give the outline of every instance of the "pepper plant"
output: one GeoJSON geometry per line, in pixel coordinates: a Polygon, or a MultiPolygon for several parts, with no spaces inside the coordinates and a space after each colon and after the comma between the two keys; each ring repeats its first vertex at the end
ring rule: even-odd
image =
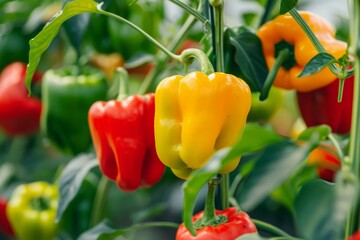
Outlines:
{"type": "Polygon", "coordinates": [[[255,1],[262,7],[260,12],[244,14],[244,24],[232,26],[226,22],[226,9],[232,4],[224,0],[170,1],[155,0],[113,1],[74,0],[65,2],[30,42],[28,66],[17,63],[5,68],[0,78],[0,126],[4,132],[0,148],[6,153],[0,169],[0,194],[4,196],[6,225],[0,227],[18,239],[151,239],[206,239],[229,240],[290,239],[343,240],[356,239],[360,228],[360,187],[359,76],[359,45],[360,3],[356,0],[349,0],[348,41],[337,39],[335,28],[327,20],[303,6],[303,0],[255,1]],[[47,53],[57,40],[62,43],[54,46],[65,52],[57,63],[50,67],[45,64],[47,53]],[[14,105],[20,110],[32,102],[41,103],[40,111],[28,110],[37,117],[34,125],[26,111],[11,111],[14,105]],[[166,17],[168,4],[181,12],[181,17],[172,22],[166,17]],[[41,85],[40,94],[32,85],[39,81],[41,85]],[[40,70],[46,72],[40,81],[37,77],[40,70]],[[191,41],[196,42],[189,49],[185,43],[191,41]],[[16,92],[23,93],[18,98],[10,97],[16,92]],[[8,127],[16,122],[16,131],[8,127]],[[9,70],[20,65],[22,70],[9,70]],[[21,127],[30,127],[21,133],[21,127]],[[28,214],[19,214],[24,208],[28,214]],[[48,161],[48,165],[35,157],[48,161]],[[300,128],[294,123],[301,121],[300,128]],[[49,182],[51,190],[45,188],[49,182]]]}

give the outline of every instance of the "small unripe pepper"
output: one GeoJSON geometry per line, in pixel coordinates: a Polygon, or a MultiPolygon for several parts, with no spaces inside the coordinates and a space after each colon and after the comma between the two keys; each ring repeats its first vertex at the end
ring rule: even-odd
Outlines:
{"type": "MultiPolygon", "coordinates": [[[[251,103],[251,94],[250,89],[244,81],[232,75],[218,72],[207,75],[200,72],[195,72],[182,76],[174,76],[163,79],[157,87],[155,94],[155,134],[156,150],[161,161],[166,165],[170,167],[174,174],[180,178],[186,179],[193,170],[200,168],[205,165],[207,161],[214,152],[225,147],[232,146],[240,137],[245,124],[251,103]]],[[[235,169],[241,159],[235,158],[221,170],[220,173],[228,173],[235,169]]]]}
{"type": "Polygon", "coordinates": [[[49,70],[45,72],[42,83],[42,89],[44,108],[41,117],[41,124],[42,130],[53,145],[59,150],[66,154],[75,155],[87,151],[92,144],[90,132],[87,120],[88,110],[93,103],[99,100],[105,100],[108,88],[107,82],[101,72],[93,68],[87,67],[80,69],[76,66],[67,66],[62,68],[54,70],[49,70]]]}

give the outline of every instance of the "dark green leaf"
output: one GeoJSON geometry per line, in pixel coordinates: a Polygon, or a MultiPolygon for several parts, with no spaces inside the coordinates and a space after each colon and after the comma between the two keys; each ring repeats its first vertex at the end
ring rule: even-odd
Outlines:
{"type": "Polygon", "coordinates": [[[95,156],[88,154],[90,155],[81,155],[70,161],[70,162],[64,169],[60,177],[59,184],[60,194],[60,198],[59,205],[57,210],[57,214],[56,221],[60,221],[63,214],[72,200],[74,199],[80,188],[84,178],[91,169],[98,165],[98,161],[93,157],[95,156]]]}
{"type": "Polygon", "coordinates": [[[192,225],[192,220],[193,210],[197,196],[202,188],[209,180],[213,176],[223,168],[228,162],[242,154],[256,151],[272,143],[280,142],[283,138],[278,135],[273,131],[259,126],[256,124],[247,124],[245,128],[241,139],[231,148],[225,148],[215,153],[204,167],[193,172],[189,179],[183,184],[184,198],[183,220],[185,225],[189,230],[194,232],[194,229],[192,225]],[[260,139],[259,136],[263,136],[260,139]]]}
{"type": "Polygon", "coordinates": [[[244,181],[237,196],[241,208],[245,211],[250,211],[255,207],[271,192],[280,185],[305,163],[305,160],[311,151],[316,146],[318,142],[304,144],[300,146],[288,140],[266,147],[255,163],[254,169],[244,181]]]}
{"type": "Polygon", "coordinates": [[[290,11],[291,10],[297,5],[298,1],[299,0],[283,0],[281,1],[280,10],[280,14],[284,14],[290,11]]]}
{"type": "Polygon", "coordinates": [[[123,239],[125,239],[120,236],[130,232],[142,229],[148,228],[159,227],[163,227],[178,228],[178,224],[169,222],[149,222],[132,225],[131,227],[122,229],[117,229],[113,227],[109,221],[104,221],[99,224],[93,228],[83,233],[78,239],[79,240],[84,240],[95,239],[104,240],[123,239]]]}
{"type": "Polygon", "coordinates": [[[30,42],[29,62],[26,74],[26,78],[25,82],[29,92],[32,78],[35,71],[40,60],[41,56],[49,46],[54,38],[57,34],[61,25],[67,20],[72,17],[79,14],[89,12],[98,12],[98,4],[91,0],[75,0],[65,5],[64,9],[56,14],[46,25],[39,34],[36,35],[30,42]]]}
{"type": "Polygon", "coordinates": [[[326,182],[322,180],[314,180],[304,185],[301,189],[295,202],[296,210],[297,225],[300,232],[308,239],[322,239],[333,240],[342,239],[344,232],[346,218],[350,209],[356,198],[359,190],[359,185],[355,177],[352,173],[345,171],[338,174],[336,178],[336,184],[326,182]]]}
{"type": "Polygon", "coordinates": [[[225,59],[227,68],[226,71],[239,77],[246,81],[249,85],[253,91],[260,91],[268,73],[267,67],[262,50],[261,42],[257,35],[242,27],[235,33],[232,29],[227,29],[224,36],[225,52],[225,59]]]}
{"type": "Polygon", "coordinates": [[[329,135],[331,132],[331,128],[327,125],[319,125],[319,126],[308,128],[303,131],[298,138],[298,140],[303,141],[310,141],[313,135],[314,134],[318,134],[318,138],[321,140],[325,140],[329,135]]]}
{"type": "Polygon", "coordinates": [[[298,77],[304,77],[309,76],[316,73],[320,71],[330,64],[336,62],[337,62],[336,58],[331,55],[327,53],[320,53],[315,56],[307,63],[303,69],[303,70],[299,75],[298,77]]]}
{"type": "Polygon", "coordinates": [[[250,234],[245,234],[240,237],[236,238],[236,240],[264,240],[266,239],[262,237],[257,233],[252,233],[250,234]]]}
{"type": "MultiPolygon", "coordinates": [[[[75,49],[78,55],[79,58],[81,54],[80,51],[82,40],[84,36],[85,30],[87,29],[90,17],[91,16],[87,13],[75,16],[71,18],[64,22],[63,26],[67,35],[68,38],[71,44],[75,49]]],[[[64,5],[69,2],[71,2],[71,0],[63,0],[64,5]]]]}
{"type": "Polygon", "coordinates": [[[105,220],[103,221],[91,229],[90,229],[79,236],[78,240],[92,240],[99,239],[100,235],[107,233],[112,233],[116,231],[117,230],[115,227],[111,226],[111,224],[109,221],[105,220]]]}

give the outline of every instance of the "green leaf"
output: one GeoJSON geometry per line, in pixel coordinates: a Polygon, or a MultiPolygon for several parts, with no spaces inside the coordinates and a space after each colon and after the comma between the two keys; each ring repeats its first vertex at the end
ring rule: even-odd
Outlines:
{"type": "Polygon", "coordinates": [[[325,140],[331,133],[332,130],[331,129],[328,125],[318,125],[320,126],[310,127],[312,128],[307,128],[299,135],[298,140],[303,141],[310,141],[313,135],[314,134],[318,134],[318,138],[321,140],[325,140]]]}
{"type": "MultiPolygon", "coordinates": [[[[90,18],[90,14],[82,14],[73,17],[64,22],[63,27],[71,44],[74,48],[77,54],[78,59],[79,58],[81,54],[80,52],[81,46],[85,31],[87,29],[89,22],[90,18]]],[[[69,2],[71,2],[71,0],[63,0],[64,5],[65,4],[69,2]]]]}
{"type": "Polygon", "coordinates": [[[264,240],[266,239],[262,237],[257,233],[253,233],[249,234],[245,234],[235,239],[238,240],[264,240]]]}
{"type": "Polygon", "coordinates": [[[314,180],[304,185],[301,189],[295,202],[297,226],[300,232],[308,239],[320,239],[335,240],[340,239],[344,236],[345,222],[349,211],[357,196],[359,189],[359,185],[355,177],[352,173],[344,171],[337,175],[335,184],[320,180],[314,180]]]}
{"type": "Polygon", "coordinates": [[[312,75],[320,71],[330,64],[336,62],[337,62],[336,58],[331,55],[327,53],[320,53],[315,56],[307,63],[303,69],[303,71],[298,75],[299,79],[300,77],[304,77],[312,75]]]}
{"type": "Polygon", "coordinates": [[[126,69],[131,69],[139,67],[147,63],[154,61],[154,59],[153,55],[147,54],[142,54],[131,58],[126,61],[125,66],[126,69]]]}
{"type": "Polygon", "coordinates": [[[85,177],[90,170],[98,165],[98,162],[91,153],[87,155],[81,155],[71,160],[69,164],[65,167],[60,177],[59,183],[60,195],[59,205],[57,211],[56,222],[60,221],[61,218],[68,206],[75,197],[79,190],[85,177]]]}
{"type": "Polygon", "coordinates": [[[45,26],[30,42],[29,62],[26,74],[26,78],[25,82],[27,87],[30,93],[30,87],[32,78],[35,71],[40,60],[41,56],[46,50],[49,46],[54,38],[57,34],[59,30],[61,25],[67,20],[72,17],[82,13],[91,12],[98,12],[98,5],[95,1],[89,0],[74,0],[74,1],[67,3],[62,11],[58,12],[45,26]]]}
{"type": "Polygon", "coordinates": [[[230,29],[226,29],[224,37],[225,51],[225,59],[227,68],[226,71],[237,76],[241,78],[249,84],[250,88],[254,91],[259,91],[261,90],[267,75],[268,71],[264,56],[262,51],[262,47],[261,42],[257,35],[251,32],[247,29],[245,27],[241,27],[236,33],[230,29]]]}
{"type": "Polygon", "coordinates": [[[281,1],[280,10],[280,14],[284,14],[290,11],[291,10],[297,5],[298,1],[299,0],[283,0],[281,1]]]}
{"type": "Polygon", "coordinates": [[[163,227],[178,228],[179,225],[175,223],[167,222],[149,222],[132,225],[132,226],[127,228],[121,229],[117,229],[111,225],[110,221],[105,220],[91,229],[83,233],[78,239],[79,240],[97,239],[102,240],[125,239],[120,236],[128,233],[137,230],[148,228],[159,227],[163,227]]]}
{"type": "Polygon", "coordinates": [[[317,146],[318,142],[312,142],[300,146],[288,140],[286,140],[276,144],[271,145],[264,150],[255,163],[254,169],[244,181],[237,196],[241,208],[245,211],[249,211],[253,209],[267,196],[276,188],[278,187],[297,170],[304,165],[306,159],[311,151],[317,146]]]}
{"type": "Polygon", "coordinates": [[[194,233],[195,231],[192,224],[192,219],[193,211],[197,196],[202,188],[209,180],[213,176],[221,170],[228,162],[242,154],[257,151],[270,144],[282,141],[284,139],[273,131],[262,127],[256,124],[247,124],[240,140],[231,148],[225,148],[217,152],[212,156],[204,167],[194,171],[187,181],[185,181],[182,187],[184,194],[184,199],[183,222],[188,229],[194,233]],[[259,136],[263,136],[260,139],[259,136]]]}

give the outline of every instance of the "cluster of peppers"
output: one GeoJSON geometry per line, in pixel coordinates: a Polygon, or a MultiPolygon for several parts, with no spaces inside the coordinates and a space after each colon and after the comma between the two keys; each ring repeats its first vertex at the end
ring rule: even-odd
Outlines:
{"type": "MultiPolygon", "coordinates": [[[[325,124],[329,125],[334,133],[343,134],[349,133],[350,129],[351,121],[353,90],[353,77],[346,78],[343,94],[344,96],[342,102],[337,102],[339,80],[327,67],[317,73],[304,77],[298,77],[308,62],[319,53],[317,51],[305,33],[290,14],[285,14],[279,16],[260,27],[258,31],[258,35],[261,41],[265,58],[269,69],[272,67],[281,50],[285,49],[289,49],[289,57],[282,65],[275,78],[274,86],[288,90],[292,89],[296,91],[298,104],[301,115],[308,127],[316,126],[321,124],[325,124]]],[[[337,59],[343,56],[346,52],[347,45],[345,42],[335,39],[335,32],[332,26],[324,19],[317,15],[307,12],[300,12],[301,16],[308,25],[328,53],[332,55],[337,59]]]]}
{"type": "MultiPolygon", "coordinates": [[[[251,93],[247,83],[233,75],[217,72],[209,75],[199,72],[190,73],[185,76],[173,76],[163,79],[157,87],[155,94],[135,95],[106,102],[107,83],[103,76],[93,69],[70,67],[58,70],[50,70],[44,74],[42,84],[43,110],[41,124],[51,142],[65,153],[76,154],[86,151],[93,142],[99,162],[100,168],[104,175],[116,183],[123,191],[132,191],[142,187],[149,187],[161,180],[166,164],[178,178],[186,179],[195,170],[201,168],[215,151],[228,146],[232,146],[241,135],[251,106],[251,93]],[[73,117],[68,117],[70,111],[73,117]]],[[[275,79],[274,86],[286,89],[296,89],[300,110],[307,125],[329,124],[336,133],[348,133],[350,124],[352,92],[352,83],[345,85],[345,99],[338,107],[330,106],[337,99],[336,78],[327,68],[314,75],[303,78],[298,77],[304,66],[317,52],[301,29],[290,15],[285,14],[263,25],[259,30],[258,35],[261,40],[265,57],[270,69],[280,51],[285,48],[290,51],[290,56],[279,71],[275,79]]],[[[56,232],[55,218],[58,195],[57,189],[44,183],[35,183],[27,186],[20,186],[14,193],[7,206],[7,214],[17,236],[21,239],[51,239],[56,232]],[[47,222],[38,221],[39,225],[35,226],[29,220],[35,216],[47,222]],[[42,238],[37,234],[42,229],[42,238]],[[28,214],[22,214],[23,207],[28,214]]],[[[215,211],[215,215],[225,217],[227,221],[216,226],[206,225],[197,230],[198,236],[193,238],[183,224],[179,227],[176,239],[219,239],[217,234],[220,230],[224,235],[223,239],[234,239],[245,233],[257,232],[256,228],[246,213],[238,212],[236,208],[229,208],[222,211],[215,211]]],[[[328,52],[337,58],[341,57],[346,51],[346,43],[334,39],[334,31],[326,21],[313,14],[302,12],[301,15],[317,36],[328,52]]],[[[27,119],[27,125],[21,122],[1,121],[0,125],[9,135],[32,132],[37,129],[41,110],[41,105],[38,99],[26,99],[28,104],[24,111],[17,111],[17,114],[31,112],[34,120],[27,119]],[[29,126],[29,122],[34,124],[26,129],[18,129],[29,126]]],[[[12,98],[21,101],[28,95],[23,82],[26,66],[18,63],[9,67],[21,70],[5,69],[0,78],[0,91],[10,91],[11,84],[23,85],[23,92],[17,90],[12,98]]],[[[218,173],[228,173],[236,168],[241,159],[235,158],[218,173]]],[[[0,99],[0,119],[7,114],[6,99],[0,99]]],[[[193,217],[194,223],[202,218],[204,213],[202,212],[193,217]]],[[[35,74],[34,83],[40,79],[35,74]]]]}

